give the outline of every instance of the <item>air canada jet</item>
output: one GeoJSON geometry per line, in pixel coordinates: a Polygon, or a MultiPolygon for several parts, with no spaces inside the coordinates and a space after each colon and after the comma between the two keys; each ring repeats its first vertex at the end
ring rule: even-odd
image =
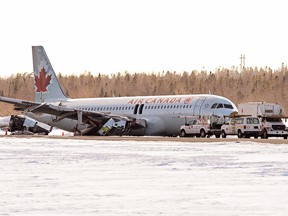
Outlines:
{"type": "Polygon", "coordinates": [[[46,53],[42,46],[32,46],[33,65],[35,81],[34,85],[35,91],[35,101],[29,101],[4,97],[0,97],[0,101],[7,103],[14,104],[16,110],[23,111],[25,115],[29,116],[37,121],[68,131],[77,132],[82,135],[135,135],[140,136],[144,135],[151,136],[176,136],[180,134],[180,126],[184,124],[186,120],[180,116],[216,117],[213,123],[220,125],[224,123],[224,116],[236,111],[237,109],[233,102],[226,98],[220,96],[207,94],[173,95],[151,96],[115,97],[95,98],[89,98],[71,99],[66,96],[63,91],[46,53]]]}

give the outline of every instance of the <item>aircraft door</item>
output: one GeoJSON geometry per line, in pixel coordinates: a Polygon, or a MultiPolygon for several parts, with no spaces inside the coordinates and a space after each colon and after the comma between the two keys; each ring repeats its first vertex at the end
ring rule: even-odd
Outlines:
{"type": "Polygon", "coordinates": [[[205,100],[206,100],[206,97],[199,97],[196,102],[194,106],[193,115],[201,115],[201,109],[203,105],[205,100]]]}

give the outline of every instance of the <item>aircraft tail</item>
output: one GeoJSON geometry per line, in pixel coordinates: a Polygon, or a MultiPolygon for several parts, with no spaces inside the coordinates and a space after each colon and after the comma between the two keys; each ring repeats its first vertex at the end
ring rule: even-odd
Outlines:
{"type": "Polygon", "coordinates": [[[59,83],[56,75],[44,49],[42,46],[32,46],[33,63],[33,67],[35,80],[34,87],[35,85],[35,100],[36,102],[55,101],[64,101],[68,99],[66,95],[64,93],[59,83]]]}

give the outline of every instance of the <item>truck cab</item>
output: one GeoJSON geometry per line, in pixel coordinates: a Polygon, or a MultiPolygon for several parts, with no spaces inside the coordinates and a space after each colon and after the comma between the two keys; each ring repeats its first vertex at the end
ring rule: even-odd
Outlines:
{"type": "Polygon", "coordinates": [[[279,116],[268,116],[266,117],[261,117],[261,138],[267,139],[269,137],[282,137],[287,140],[288,132],[286,129],[286,125],[283,122],[281,117],[279,116]]]}
{"type": "Polygon", "coordinates": [[[240,138],[250,138],[252,135],[256,140],[260,135],[261,129],[261,125],[260,120],[258,117],[244,116],[243,117],[229,118],[229,119],[225,124],[221,126],[221,132],[222,138],[226,138],[227,135],[237,135],[239,139],[240,138]]]}

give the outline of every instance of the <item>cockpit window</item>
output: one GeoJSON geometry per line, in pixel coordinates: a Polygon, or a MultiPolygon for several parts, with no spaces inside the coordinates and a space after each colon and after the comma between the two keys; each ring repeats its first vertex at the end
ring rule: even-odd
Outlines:
{"type": "Polygon", "coordinates": [[[211,108],[211,109],[215,109],[217,105],[217,103],[214,103],[211,108]]]}
{"type": "Polygon", "coordinates": [[[224,104],[224,108],[231,109],[233,109],[233,106],[230,104],[224,104]]]}
{"type": "Polygon", "coordinates": [[[219,108],[223,108],[223,104],[218,104],[217,109],[219,108]]]}

